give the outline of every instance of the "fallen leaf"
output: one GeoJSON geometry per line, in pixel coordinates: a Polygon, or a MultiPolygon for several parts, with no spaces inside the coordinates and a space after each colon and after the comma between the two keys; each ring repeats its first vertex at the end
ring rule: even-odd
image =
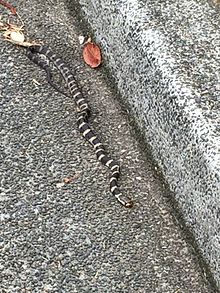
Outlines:
{"type": "Polygon", "coordinates": [[[67,184],[71,183],[80,177],[80,173],[78,172],[76,173],[72,176],[65,177],[63,180],[64,183],[67,184]]]}
{"type": "Polygon", "coordinates": [[[23,31],[23,24],[22,26],[18,26],[13,24],[0,22],[0,31],[3,31],[2,37],[3,35],[4,40],[20,46],[27,47],[29,47],[34,45],[38,45],[42,44],[40,42],[32,41],[25,41],[25,37],[22,31],[23,31]]]}
{"type": "Polygon", "coordinates": [[[90,42],[88,42],[84,45],[83,50],[83,56],[84,60],[90,67],[94,68],[98,67],[101,63],[101,51],[97,44],[90,42]]]}
{"type": "Polygon", "coordinates": [[[40,42],[32,41],[28,42],[30,41],[18,42],[14,41],[8,36],[6,35],[2,35],[4,36],[4,40],[20,46],[27,47],[29,47],[35,45],[41,45],[41,44],[40,42]]]}
{"type": "Polygon", "coordinates": [[[10,12],[14,15],[18,14],[17,13],[17,11],[15,7],[9,3],[5,1],[1,0],[0,0],[0,4],[4,6],[6,9],[10,10],[10,12]]]}

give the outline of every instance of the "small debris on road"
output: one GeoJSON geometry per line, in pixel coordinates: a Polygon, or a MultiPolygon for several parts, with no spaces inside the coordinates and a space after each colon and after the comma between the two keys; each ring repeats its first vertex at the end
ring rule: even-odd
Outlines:
{"type": "Polygon", "coordinates": [[[75,175],[69,176],[64,178],[63,181],[65,184],[68,184],[73,182],[77,180],[75,179],[78,179],[80,177],[80,173],[79,172],[77,173],[73,174],[75,175]]]}

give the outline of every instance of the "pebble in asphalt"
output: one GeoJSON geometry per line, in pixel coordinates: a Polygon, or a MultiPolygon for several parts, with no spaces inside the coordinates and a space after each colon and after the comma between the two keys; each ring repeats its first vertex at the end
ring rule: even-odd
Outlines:
{"type": "Polygon", "coordinates": [[[30,37],[43,40],[75,70],[77,78],[92,109],[92,125],[114,158],[118,159],[122,166],[121,187],[135,200],[135,207],[129,210],[119,205],[109,193],[108,170],[97,161],[90,145],[83,140],[77,130],[74,101],[54,91],[47,83],[44,72],[29,61],[26,57],[23,50],[1,40],[0,45],[1,56],[0,61],[0,175],[1,181],[0,192],[0,292],[162,292],[182,293],[189,292],[214,292],[206,279],[190,246],[186,242],[180,228],[173,219],[172,210],[164,196],[166,192],[161,181],[155,174],[151,159],[146,157],[134,136],[126,116],[101,70],[91,70],[82,61],[78,36],[82,34],[76,21],[67,8],[65,1],[20,1],[13,1],[23,19],[30,37]],[[63,184],[63,179],[69,176],[73,176],[71,184],[63,184]]]}

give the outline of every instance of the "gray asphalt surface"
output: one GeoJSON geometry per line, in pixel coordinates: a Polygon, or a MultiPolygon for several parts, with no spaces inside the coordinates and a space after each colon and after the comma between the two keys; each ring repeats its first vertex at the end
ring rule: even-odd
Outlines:
{"type": "Polygon", "coordinates": [[[0,292],[162,292],[182,293],[189,292],[216,292],[210,286],[191,248],[184,239],[183,233],[172,217],[172,209],[167,199],[167,192],[155,173],[153,165],[143,152],[134,136],[125,112],[121,107],[114,93],[106,82],[102,70],[92,70],[83,63],[78,38],[82,34],[75,20],[68,11],[64,1],[16,1],[17,8],[25,23],[25,27],[32,38],[42,40],[53,48],[76,72],[77,78],[92,109],[92,125],[113,157],[119,160],[122,166],[121,187],[135,200],[134,209],[128,210],[119,205],[109,192],[108,170],[97,161],[90,145],[83,140],[77,130],[75,109],[73,100],[55,92],[47,83],[44,72],[29,61],[24,54],[23,50],[3,41],[0,42],[0,64],[1,68],[0,77],[0,175],[1,181],[0,206],[1,210],[0,243],[0,292]],[[73,175],[73,181],[69,184],[63,184],[63,179],[73,175]]]}

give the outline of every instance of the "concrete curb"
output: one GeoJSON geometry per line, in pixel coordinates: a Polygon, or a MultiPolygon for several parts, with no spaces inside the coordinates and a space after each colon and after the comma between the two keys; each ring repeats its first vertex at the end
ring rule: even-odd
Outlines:
{"type": "Polygon", "coordinates": [[[97,1],[79,0],[82,10],[85,14],[86,18],[96,33],[97,39],[101,46],[108,65],[116,81],[120,92],[133,113],[138,124],[147,142],[152,148],[152,154],[162,169],[165,176],[176,196],[177,201],[183,213],[187,224],[191,229],[216,281],[220,287],[220,237],[219,233],[220,217],[220,118],[219,110],[220,106],[220,12],[207,1],[186,0],[180,1],[169,0],[157,2],[151,0],[97,1]]]}

